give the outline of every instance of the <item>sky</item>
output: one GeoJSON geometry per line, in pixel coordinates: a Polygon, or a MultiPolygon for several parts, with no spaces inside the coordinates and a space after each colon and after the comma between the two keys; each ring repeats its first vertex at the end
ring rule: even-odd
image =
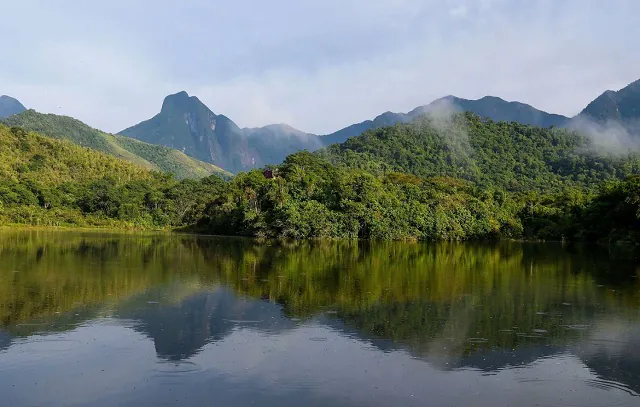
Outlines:
{"type": "Polygon", "coordinates": [[[67,0],[0,0],[0,94],[9,94],[36,111],[73,116],[97,128],[114,133],[157,114],[166,95],[184,90],[202,100],[214,113],[227,115],[243,128],[284,122],[309,133],[326,134],[387,111],[406,112],[448,94],[473,99],[488,95],[524,102],[543,110],[573,116],[606,89],[617,90],[640,78],[640,23],[640,0],[383,0],[111,0],[102,2],[67,0]]]}

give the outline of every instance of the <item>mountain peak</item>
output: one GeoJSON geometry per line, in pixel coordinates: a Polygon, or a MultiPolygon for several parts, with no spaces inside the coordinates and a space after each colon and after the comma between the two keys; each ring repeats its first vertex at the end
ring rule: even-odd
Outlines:
{"type": "Polygon", "coordinates": [[[0,95],[0,120],[8,117],[13,115],[21,113],[27,109],[16,99],[12,97],[5,95],[0,95]]]}
{"type": "Polygon", "coordinates": [[[500,98],[501,97],[487,95],[477,100],[480,101],[490,102],[505,103],[511,103],[513,102],[509,102],[504,99],[500,98]]]}
{"type": "Polygon", "coordinates": [[[190,96],[185,90],[177,93],[169,95],[164,99],[161,112],[150,119],[124,130],[119,133],[148,143],[163,145],[177,149],[187,155],[218,166],[233,172],[245,171],[268,164],[281,163],[288,154],[305,149],[313,150],[321,147],[319,138],[283,124],[251,129],[241,129],[229,118],[222,114],[215,114],[195,96],[190,96]]]}
{"type": "Polygon", "coordinates": [[[636,121],[640,119],[640,80],[631,83],[618,91],[608,90],[603,93],[593,101],[581,112],[580,116],[586,116],[599,121],[606,121],[613,120],[625,122],[636,121]]]}
{"type": "Polygon", "coordinates": [[[193,110],[199,107],[206,107],[198,98],[194,96],[190,96],[186,91],[180,91],[180,92],[166,96],[163,102],[161,111],[163,112],[176,110],[184,112],[193,110]]]}

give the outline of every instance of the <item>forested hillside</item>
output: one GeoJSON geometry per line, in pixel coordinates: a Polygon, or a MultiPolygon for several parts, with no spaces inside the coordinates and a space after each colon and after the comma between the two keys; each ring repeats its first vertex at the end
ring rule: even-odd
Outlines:
{"type": "Polygon", "coordinates": [[[489,119],[484,119],[472,113],[443,116],[424,116],[414,123],[397,125],[369,131],[342,144],[334,145],[318,153],[334,163],[349,167],[362,168],[377,173],[396,171],[408,173],[423,177],[444,176],[463,178],[483,187],[493,186],[512,191],[553,191],[569,186],[584,186],[595,187],[605,180],[622,179],[630,175],[640,173],[640,155],[634,153],[625,156],[605,154],[595,150],[587,138],[577,133],[561,129],[535,127],[513,122],[495,122],[489,119]]]}
{"type": "Polygon", "coordinates": [[[510,238],[640,242],[640,163],[638,154],[619,156],[598,152],[588,139],[576,133],[559,129],[544,129],[515,123],[495,122],[470,113],[447,116],[422,117],[418,122],[377,129],[316,153],[301,152],[288,157],[283,164],[264,174],[257,171],[239,175],[231,181],[228,192],[209,205],[198,225],[209,232],[252,236],[301,238],[320,237],[439,240],[444,239],[510,238]]]}
{"type": "Polygon", "coordinates": [[[144,169],[137,165],[100,152],[78,146],[68,140],[59,140],[28,132],[16,127],[10,128],[0,124],[0,224],[22,224],[46,226],[94,226],[124,228],[163,228],[181,224],[198,205],[204,205],[198,192],[208,185],[223,185],[222,179],[212,176],[201,181],[189,180],[178,182],[171,175],[144,169]]]}
{"type": "Polygon", "coordinates": [[[368,133],[345,144],[318,153],[302,152],[288,156],[281,166],[239,174],[227,182],[215,176],[178,182],[169,175],[148,171],[128,162],[65,142],[1,125],[0,224],[94,226],[124,228],[177,228],[214,234],[287,239],[330,238],[397,240],[456,240],[513,238],[621,242],[640,242],[640,180],[637,157],[595,156],[587,142],[575,134],[501,123],[486,122],[468,114],[454,117],[445,127],[437,128],[428,120],[413,126],[402,125],[368,133]]]}
{"type": "Polygon", "coordinates": [[[2,121],[8,126],[20,127],[29,131],[34,131],[54,138],[68,140],[78,145],[100,151],[134,163],[148,169],[174,173],[177,178],[200,178],[214,174],[225,176],[231,176],[227,172],[211,164],[199,161],[171,148],[141,142],[122,136],[115,136],[90,127],[82,122],[71,117],[38,113],[33,110],[29,110],[10,117],[2,121]]]}

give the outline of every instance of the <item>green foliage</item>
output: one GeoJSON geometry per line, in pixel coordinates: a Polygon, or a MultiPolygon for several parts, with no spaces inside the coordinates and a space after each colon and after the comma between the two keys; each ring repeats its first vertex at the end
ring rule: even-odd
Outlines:
{"type": "Polygon", "coordinates": [[[166,173],[151,172],[113,157],[15,128],[0,127],[0,222],[53,226],[65,225],[155,229],[177,228],[214,234],[287,239],[327,238],[389,240],[461,240],[515,238],[551,240],[579,240],[640,243],[640,177],[631,175],[638,173],[638,158],[632,155],[624,159],[579,153],[590,146],[578,134],[505,123],[484,122],[472,114],[454,116],[451,120],[427,119],[418,125],[402,125],[375,131],[315,154],[305,151],[288,156],[280,166],[239,174],[229,181],[212,176],[199,180],[178,181],[166,173]]]}
{"type": "Polygon", "coordinates": [[[197,160],[188,156],[177,150],[171,148],[158,145],[145,143],[128,137],[116,135],[114,137],[118,145],[130,152],[154,164],[159,170],[171,173],[180,179],[199,179],[213,174],[227,179],[231,178],[231,174],[214,165],[197,160]]]}
{"type": "Polygon", "coordinates": [[[71,117],[38,113],[31,109],[20,114],[14,115],[2,121],[7,125],[21,128],[28,131],[34,131],[58,139],[68,140],[78,145],[96,150],[134,163],[148,169],[173,173],[178,178],[200,178],[215,174],[229,178],[229,173],[213,165],[199,161],[171,148],[145,143],[122,136],[115,136],[90,127],[82,122],[71,117]]]}
{"type": "Polygon", "coordinates": [[[111,156],[78,146],[66,140],[57,140],[27,132],[19,128],[8,128],[0,124],[0,224],[23,224],[45,226],[93,226],[123,228],[163,228],[182,225],[186,222],[195,223],[211,194],[225,182],[214,175],[201,181],[189,180],[178,182],[171,175],[146,170],[138,166],[111,156]]]}
{"type": "Polygon", "coordinates": [[[640,172],[640,160],[638,156],[618,157],[595,152],[587,139],[579,134],[565,130],[538,128],[517,123],[495,122],[470,113],[443,117],[424,117],[415,123],[397,125],[370,131],[319,153],[335,164],[359,168],[378,173],[396,171],[427,177],[443,175],[466,179],[482,187],[496,187],[515,192],[539,191],[556,192],[568,186],[594,187],[605,180],[620,179],[640,172]]]}
{"type": "Polygon", "coordinates": [[[504,193],[501,200],[487,199],[487,192],[480,192],[465,181],[447,178],[422,179],[404,174],[375,175],[362,170],[334,166],[318,156],[305,151],[288,157],[277,171],[278,176],[269,180],[259,171],[240,174],[230,182],[226,191],[208,206],[198,226],[210,232],[220,234],[235,234],[272,238],[359,238],[388,240],[411,239],[430,240],[434,239],[457,240],[480,238],[517,237],[521,228],[519,221],[508,209],[517,206],[504,193]]]}

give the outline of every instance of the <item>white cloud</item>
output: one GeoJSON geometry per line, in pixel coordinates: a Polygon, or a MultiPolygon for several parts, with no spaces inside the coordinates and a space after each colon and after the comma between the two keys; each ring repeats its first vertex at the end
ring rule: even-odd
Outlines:
{"type": "Polygon", "coordinates": [[[568,0],[562,3],[546,0],[421,1],[417,0],[337,0],[297,2],[291,0],[223,2],[196,1],[178,5],[170,1],[86,3],[81,6],[68,0],[55,4],[25,0],[11,5],[10,14],[30,13],[32,23],[26,31],[11,19],[0,29],[0,37],[13,39],[2,53],[6,59],[0,66],[0,93],[10,94],[40,111],[69,114],[107,131],[117,131],[152,116],[159,110],[163,96],[183,89],[198,97],[217,113],[224,113],[243,127],[285,122],[308,132],[326,133],[387,111],[406,111],[448,94],[474,99],[489,94],[527,103],[548,111],[573,115],[607,88],[617,89],[640,77],[640,59],[634,39],[640,32],[633,16],[640,12],[640,4],[632,0],[613,0],[609,5],[596,0],[568,0]]]}

